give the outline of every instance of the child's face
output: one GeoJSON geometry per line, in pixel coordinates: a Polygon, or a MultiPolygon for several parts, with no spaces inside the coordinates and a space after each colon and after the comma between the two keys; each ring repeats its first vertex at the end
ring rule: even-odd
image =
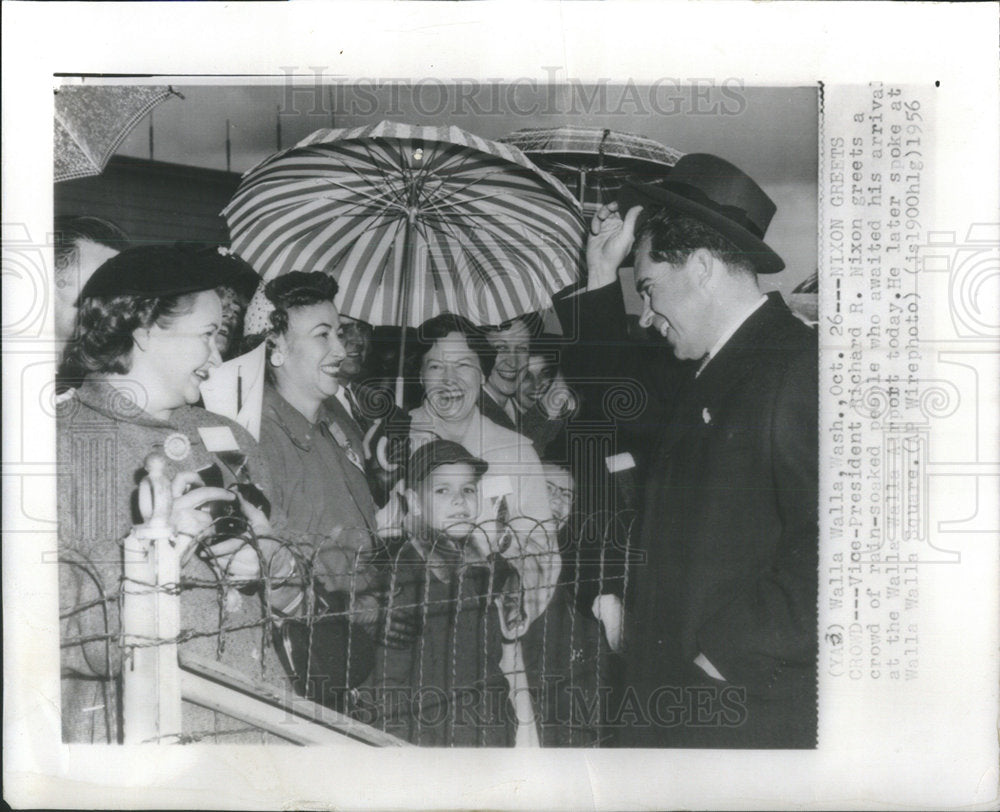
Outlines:
{"type": "Polygon", "coordinates": [[[420,484],[418,493],[423,524],[433,529],[447,532],[450,536],[461,537],[468,535],[480,512],[480,496],[479,481],[472,466],[467,463],[450,463],[438,467],[420,484]]]}

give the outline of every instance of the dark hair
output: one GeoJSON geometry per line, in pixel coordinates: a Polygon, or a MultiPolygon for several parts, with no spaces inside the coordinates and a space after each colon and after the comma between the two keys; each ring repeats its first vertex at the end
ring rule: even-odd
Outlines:
{"type": "Polygon", "coordinates": [[[415,354],[415,360],[418,367],[437,341],[453,333],[458,333],[464,336],[469,346],[478,356],[484,378],[489,377],[495,361],[496,353],[486,341],[483,331],[463,316],[449,313],[443,313],[424,322],[417,331],[417,350],[415,354]]]}
{"type": "Polygon", "coordinates": [[[645,238],[649,237],[650,257],[654,262],[667,262],[673,265],[683,264],[696,249],[703,248],[709,250],[716,258],[724,262],[732,274],[756,274],[756,268],[752,258],[714,228],[691,216],[680,214],[664,208],[642,211],[637,225],[635,242],[636,246],[645,238]]]}
{"type": "Polygon", "coordinates": [[[518,321],[525,325],[531,338],[538,337],[542,332],[544,325],[544,320],[542,316],[535,312],[531,312],[514,318],[498,325],[493,325],[483,328],[483,332],[487,334],[500,332],[511,329],[518,321]]]}
{"type": "Polygon", "coordinates": [[[80,303],[79,315],[80,337],[67,350],[64,367],[76,374],[99,373],[114,373],[125,374],[130,371],[134,331],[141,328],[149,328],[156,324],[165,329],[176,318],[191,312],[197,293],[185,293],[175,295],[156,297],[125,295],[110,297],[88,297],[80,303]]]}
{"type": "Polygon", "coordinates": [[[122,251],[129,246],[129,239],[122,229],[110,221],[90,216],[61,215],[54,218],[54,230],[53,235],[56,279],[62,278],[66,270],[78,255],[80,241],[89,241],[117,251],[122,251]]]}
{"type": "Polygon", "coordinates": [[[288,328],[288,310],[334,300],[339,290],[336,279],[330,275],[319,271],[309,272],[295,271],[283,275],[267,283],[264,292],[266,297],[276,307],[270,314],[271,329],[274,334],[284,334],[288,328]]]}

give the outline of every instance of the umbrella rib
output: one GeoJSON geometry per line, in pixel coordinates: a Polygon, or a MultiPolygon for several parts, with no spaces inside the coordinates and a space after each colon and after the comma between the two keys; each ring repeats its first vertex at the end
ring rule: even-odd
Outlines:
{"type": "MultiPolygon", "coordinates": [[[[406,192],[412,194],[414,186],[414,175],[412,167],[407,164],[403,159],[403,145],[401,139],[396,145],[395,155],[396,161],[396,168],[402,178],[402,184],[399,189],[394,190],[401,199],[406,197],[406,192]]],[[[412,204],[413,200],[406,200],[403,205],[407,208],[412,204]]],[[[370,151],[370,144],[365,144],[366,150],[369,150],[369,157],[374,161],[370,151]]],[[[382,171],[380,167],[376,166],[376,168],[382,171]]]]}
{"type": "MultiPolygon", "coordinates": [[[[381,192],[373,193],[363,189],[357,189],[332,179],[327,180],[330,185],[359,196],[366,202],[376,204],[376,208],[369,210],[362,209],[358,214],[369,215],[375,212],[383,212],[389,209],[397,209],[405,212],[405,206],[397,200],[393,199],[388,192],[381,192]]],[[[335,197],[330,197],[326,199],[336,202],[345,202],[335,197]]],[[[348,212],[337,216],[352,216],[348,212]]],[[[358,203],[353,205],[358,208],[364,204],[358,203]]]]}
{"type": "MultiPolygon", "coordinates": [[[[383,193],[387,198],[390,193],[401,197],[402,187],[396,188],[395,178],[385,171],[381,161],[373,152],[370,144],[362,144],[372,167],[379,175],[388,188],[387,192],[383,193]]],[[[343,167],[350,172],[359,180],[367,184],[371,184],[371,180],[354,165],[345,161],[343,167]]],[[[348,188],[351,192],[358,191],[347,187],[341,186],[341,188],[348,188]]],[[[335,185],[340,185],[331,179],[330,182],[335,185]]]]}
{"type": "MultiPolygon", "coordinates": [[[[449,197],[460,194],[471,187],[481,182],[489,180],[492,176],[506,173],[505,169],[498,168],[493,170],[488,171],[483,174],[470,179],[469,181],[454,188],[448,188],[446,182],[442,179],[441,183],[435,192],[437,192],[436,196],[428,198],[427,203],[432,204],[436,202],[435,197],[440,197],[447,193],[449,197]]],[[[471,198],[468,200],[474,200],[477,198],[471,198]]]]}
{"type": "MultiPolygon", "coordinates": [[[[396,188],[395,182],[395,178],[386,172],[381,162],[372,151],[370,144],[365,144],[364,147],[371,165],[380,176],[387,187],[387,191],[383,195],[387,197],[391,193],[401,198],[402,187],[396,188]]],[[[355,166],[349,163],[344,165],[351,173],[361,181],[365,183],[370,183],[370,179],[355,166]]]]}
{"type": "MultiPolygon", "coordinates": [[[[432,197],[424,201],[425,205],[438,208],[446,206],[453,207],[464,205],[481,201],[497,199],[512,194],[508,192],[483,193],[478,196],[470,196],[459,199],[455,199],[460,193],[486,178],[482,177],[469,182],[454,190],[448,190],[448,200],[440,201],[432,197]]],[[[440,188],[443,190],[445,185],[443,182],[440,188]]],[[[438,199],[443,195],[439,194],[438,199]]]]}

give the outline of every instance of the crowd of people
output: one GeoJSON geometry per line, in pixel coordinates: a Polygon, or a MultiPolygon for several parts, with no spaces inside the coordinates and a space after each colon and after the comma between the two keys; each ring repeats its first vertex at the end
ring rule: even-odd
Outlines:
{"type": "MultiPolygon", "coordinates": [[[[749,176],[713,155],[682,157],[667,183],[636,189],[636,200],[603,206],[590,225],[586,280],[554,297],[561,333],[546,332],[542,313],[527,314],[500,325],[475,325],[460,314],[443,313],[409,332],[403,367],[413,371],[409,400],[395,404],[391,384],[399,362],[378,327],[338,312],[338,281],[321,268],[304,268],[269,280],[224,248],[182,244],[131,246],[119,228],[91,217],[56,220],[57,336],[62,345],[58,392],[59,528],[61,559],[63,730],[66,741],[121,741],[121,541],[144,519],[137,495],[150,451],[162,452],[172,485],[168,524],[183,557],[181,652],[209,657],[417,744],[463,746],[550,745],[812,747],[816,736],[817,398],[816,335],[790,313],[778,294],[762,294],[757,278],[784,265],[763,239],[775,206],[749,176]],[[202,407],[200,386],[221,363],[264,344],[266,371],[259,436],[202,407]],[[631,263],[643,305],[641,341],[630,335],[617,270],[631,263]]],[[[239,719],[185,704],[184,731],[230,741],[256,741],[239,719]]]]}

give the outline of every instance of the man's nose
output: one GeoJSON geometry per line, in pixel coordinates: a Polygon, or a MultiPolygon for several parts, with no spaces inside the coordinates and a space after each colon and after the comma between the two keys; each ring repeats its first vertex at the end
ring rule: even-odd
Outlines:
{"type": "Polygon", "coordinates": [[[643,328],[648,328],[653,324],[654,314],[648,304],[644,302],[642,312],[639,319],[639,325],[643,328]]]}

